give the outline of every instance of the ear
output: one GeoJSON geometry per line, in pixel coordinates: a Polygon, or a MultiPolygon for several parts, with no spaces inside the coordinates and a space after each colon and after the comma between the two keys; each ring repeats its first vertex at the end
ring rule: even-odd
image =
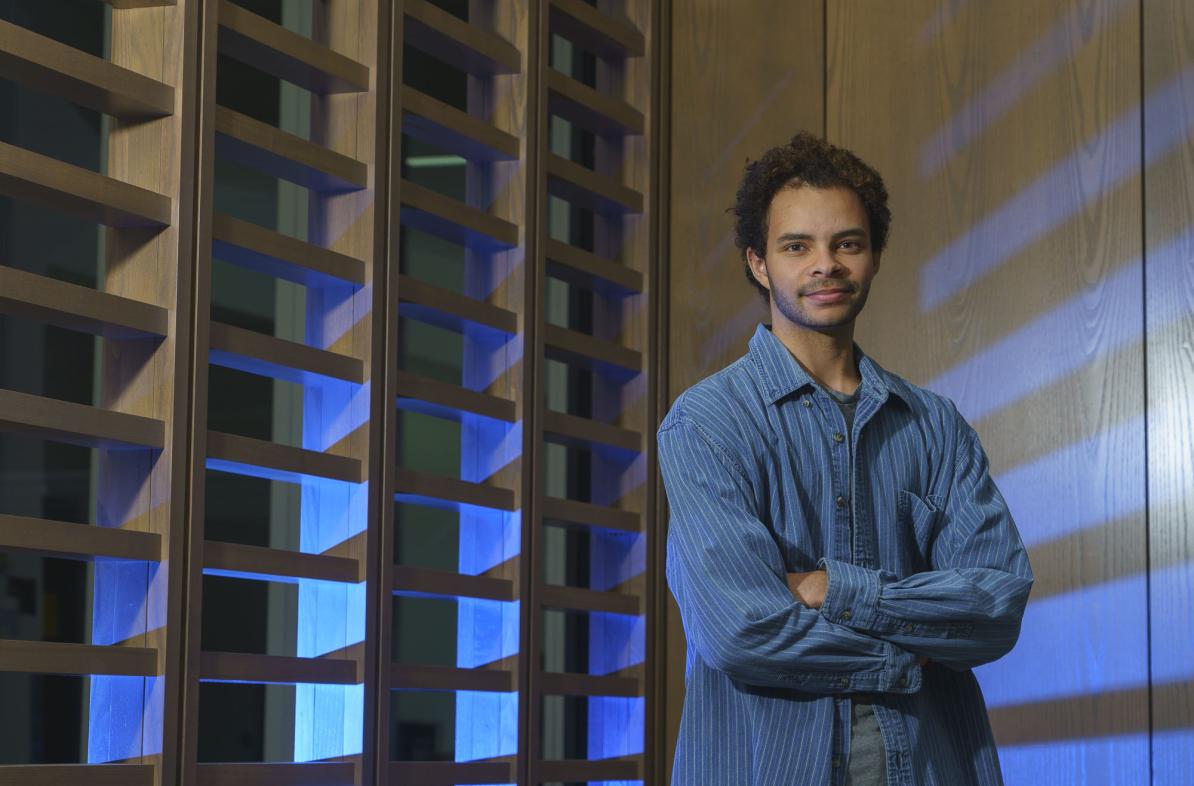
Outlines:
{"type": "Polygon", "coordinates": [[[753,248],[749,247],[746,249],[747,262],[754,278],[765,288],[770,292],[770,284],[765,259],[757,254],[753,248]]]}

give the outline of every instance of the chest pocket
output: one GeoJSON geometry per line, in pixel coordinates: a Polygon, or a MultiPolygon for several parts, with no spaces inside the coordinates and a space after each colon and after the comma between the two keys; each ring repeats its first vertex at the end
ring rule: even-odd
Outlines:
{"type": "Polygon", "coordinates": [[[931,569],[933,552],[942,523],[944,499],[936,495],[926,495],[922,497],[909,491],[901,490],[898,495],[896,513],[901,526],[901,539],[904,544],[905,570],[910,573],[931,569]]]}

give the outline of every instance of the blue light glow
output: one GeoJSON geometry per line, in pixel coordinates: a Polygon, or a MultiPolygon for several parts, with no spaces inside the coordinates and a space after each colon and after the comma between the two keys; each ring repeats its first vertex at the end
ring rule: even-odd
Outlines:
{"type": "Polygon", "coordinates": [[[1038,786],[1042,780],[1042,773],[1064,774],[1069,782],[1092,786],[1144,786],[1149,783],[1149,741],[1146,734],[1132,734],[1106,738],[1060,740],[1028,745],[1000,747],[999,754],[1006,786],[1038,786]]]}

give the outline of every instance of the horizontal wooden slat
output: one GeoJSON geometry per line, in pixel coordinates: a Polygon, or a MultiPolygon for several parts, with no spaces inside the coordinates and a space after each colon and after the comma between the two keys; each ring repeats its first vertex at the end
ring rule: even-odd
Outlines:
{"type": "Polygon", "coordinates": [[[606,58],[615,59],[642,56],[645,52],[645,37],[627,18],[606,13],[580,0],[551,0],[549,21],[552,31],[574,42],[584,49],[606,58]]]}
{"type": "Polygon", "coordinates": [[[210,324],[210,363],[237,369],[260,375],[300,383],[312,382],[311,375],[340,379],[361,384],[364,380],[364,364],[360,359],[286,340],[215,321],[210,324]]]}
{"type": "Polygon", "coordinates": [[[589,760],[544,760],[539,762],[539,776],[542,782],[567,782],[641,780],[641,757],[628,757],[624,758],[589,760]]]}
{"type": "Polygon", "coordinates": [[[475,576],[411,566],[398,565],[393,567],[393,594],[453,598],[451,597],[465,597],[504,601],[514,601],[514,584],[510,580],[484,576],[475,576]]]}
{"type": "Polygon", "coordinates": [[[554,69],[547,69],[548,107],[551,113],[599,134],[606,135],[641,135],[645,128],[645,120],[642,113],[629,104],[586,85],[554,69]]]}
{"type": "Polygon", "coordinates": [[[121,118],[159,117],[172,114],[174,106],[174,89],[170,86],[9,22],[0,20],[0,73],[6,78],[35,90],[57,96],[78,105],[121,118]]]}
{"type": "Polygon", "coordinates": [[[398,370],[396,374],[397,406],[401,409],[459,421],[463,412],[513,423],[517,419],[516,403],[508,399],[475,391],[456,385],[398,370]]]}
{"type": "Polygon", "coordinates": [[[637,453],[643,450],[643,441],[641,433],[579,416],[548,410],[544,413],[543,428],[546,438],[554,442],[591,449],[606,446],[637,453]]]}
{"type": "Polygon", "coordinates": [[[208,468],[297,482],[302,476],[317,477],[359,483],[362,479],[362,464],[357,459],[215,431],[207,431],[208,468]]]}
{"type": "Polygon", "coordinates": [[[406,15],[405,30],[405,43],[468,73],[480,76],[520,72],[521,54],[514,45],[497,35],[462,20],[424,0],[405,0],[402,7],[406,15]]]}
{"type": "Polygon", "coordinates": [[[581,165],[550,152],[546,157],[549,192],[576,205],[604,214],[641,213],[644,205],[643,195],[613,179],[597,173],[581,165]]]}
{"type": "Polygon", "coordinates": [[[510,511],[515,510],[515,496],[512,490],[420,472],[400,467],[397,471],[396,482],[396,499],[430,505],[442,504],[448,506],[463,504],[510,511]]]}
{"type": "Polygon", "coordinates": [[[638,513],[600,505],[555,497],[546,496],[541,499],[542,517],[547,520],[569,525],[592,527],[635,533],[641,531],[641,521],[638,513]]]}
{"type": "Polygon", "coordinates": [[[618,262],[610,260],[571,245],[549,238],[545,244],[548,274],[554,277],[585,288],[595,290],[606,296],[620,297],[625,295],[641,293],[643,289],[643,277],[641,273],[618,262]]]}
{"type": "Polygon", "coordinates": [[[88,645],[84,644],[34,641],[0,640],[0,671],[48,674],[136,676],[158,676],[158,658],[156,649],[137,647],[88,645]]]}
{"type": "Polygon", "coordinates": [[[539,693],[550,695],[589,696],[611,696],[632,697],[642,695],[640,680],[633,678],[612,676],[569,673],[545,673],[540,674],[538,678],[539,693]]]}
{"type": "Polygon", "coordinates": [[[472,161],[493,161],[518,159],[519,153],[519,139],[513,135],[500,130],[482,120],[408,86],[403,86],[401,94],[403,119],[402,126],[403,132],[413,137],[433,144],[446,152],[453,153],[472,161]]]}
{"type": "Polygon", "coordinates": [[[259,578],[274,581],[309,579],[334,582],[357,583],[364,580],[362,568],[358,560],[343,557],[208,540],[204,546],[204,573],[219,572],[249,578],[259,578]]]}
{"type": "Polygon", "coordinates": [[[89,786],[151,786],[154,782],[154,766],[149,764],[39,764],[35,765],[0,765],[0,786],[61,786],[65,784],[85,784],[89,786]]]}
{"type": "Polygon", "coordinates": [[[353,285],[363,285],[365,278],[365,265],[364,261],[216,212],[212,215],[213,256],[273,276],[304,285],[317,287],[353,285]]]}
{"type": "Polygon", "coordinates": [[[366,164],[222,106],[218,106],[215,113],[216,151],[218,155],[275,177],[283,179],[311,189],[328,192],[345,191],[366,188],[368,180],[368,172],[366,164]]]}
{"type": "Polygon", "coordinates": [[[158,561],[161,557],[161,538],[157,533],[153,533],[6,514],[0,514],[0,549],[64,558],[88,560],[97,557],[142,561],[158,561]]]}
{"type": "Polygon", "coordinates": [[[333,658],[306,658],[246,653],[203,651],[200,656],[200,680],[212,682],[239,682],[263,684],[336,684],[347,685],[360,683],[360,669],[356,660],[333,658]]]}
{"type": "Polygon", "coordinates": [[[113,227],[161,227],[170,224],[172,215],[171,200],[166,196],[0,141],[0,192],[15,198],[33,201],[113,227]]]}
{"type": "Polygon", "coordinates": [[[225,0],[220,0],[218,7],[219,32],[218,45],[220,52],[282,79],[317,93],[355,92],[366,91],[369,86],[369,70],[367,66],[343,55],[225,0]]]}
{"type": "Polygon", "coordinates": [[[496,669],[466,669],[441,666],[402,664],[392,664],[390,668],[390,689],[395,690],[429,690],[507,692],[514,690],[513,674],[508,671],[496,669]]]}
{"type": "Polygon", "coordinates": [[[519,230],[517,225],[407,180],[400,183],[401,221],[407,225],[462,246],[483,250],[511,248],[517,245],[519,230]]]}
{"type": "Polygon", "coordinates": [[[550,584],[541,585],[540,600],[541,605],[550,608],[629,615],[637,615],[642,613],[642,602],[640,597],[614,592],[550,584]]]}
{"type": "Polygon", "coordinates": [[[354,786],[356,779],[356,765],[351,762],[317,762],[211,763],[199,762],[195,779],[199,786],[354,786]]]}
{"type": "Polygon", "coordinates": [[[464,333],[475,325],[509,335],[517,333],[518,318],[515,312],[400,274],[398,278],[399,315],[446,329],[464,333]]]}
{"type": "Polygon", "coordinates": [[[35,320],[56,326],[113,339],[130,339],[165,336],[168,328],[168,311],[161,307],[9,267],[0,266],[0,312],[35,320]]]}
{"type": "Polygon", "coordinates": [[[466,762],[424,761],[410,762],[404,761],[388,763],[389,782],[395,784],[417,784],[421,786],[453,786],[457,784],[506,784],[514,781],[513,770],[510,764],[505,762],[466,762]]]}
{"type": "Polygon", "coordinates": [[[608,372],[611,368],[636,373],[642,371],[642,358],[641,353],[611,342],[555,325],[547,324],[544,328],[545,351],[548,357],[568,363],[608,372]]]}
{"type": "Polygon", "coordinates": [[[111,411],[95,407],[6,390],[0,390],[0,430],[28,433],[54,440],[94,447],[114,449],[163,448],[165,431],[162,421],[134,415],[111,411]]]}

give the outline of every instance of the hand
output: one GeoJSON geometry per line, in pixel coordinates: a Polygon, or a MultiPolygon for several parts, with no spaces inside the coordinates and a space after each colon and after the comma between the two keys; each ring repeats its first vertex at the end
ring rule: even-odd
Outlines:
{"type": "Polygon", "coordinates": [[[827,572],[822,570],[787,574],[787,581],[789,588],[795,599],[810,609],[819,609],[823,604],[826,596],[828,584],[827,572]]]}

